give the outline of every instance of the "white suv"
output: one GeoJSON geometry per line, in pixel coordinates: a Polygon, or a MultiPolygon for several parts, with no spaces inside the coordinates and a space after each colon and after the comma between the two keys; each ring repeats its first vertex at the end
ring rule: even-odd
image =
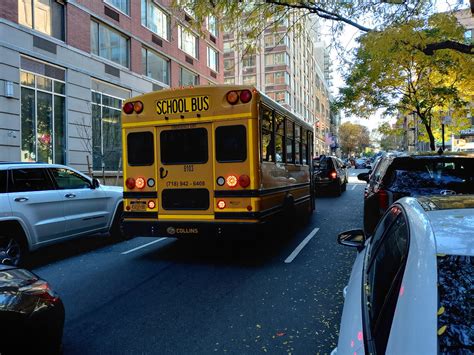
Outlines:
{"type": "Polygon", "coordinates": [[[123,206],[123,188],[113,186],[102,186],[97,179],[92,179],[73,169],[62,165],[34,163],[0,163],[0,263],[5,262],[16,265],[22,263],[29,252],[44,246],[62,241],[74,237],[96,233],[109,232],[113,235],[120,236],[120,225],[123,206]]]}

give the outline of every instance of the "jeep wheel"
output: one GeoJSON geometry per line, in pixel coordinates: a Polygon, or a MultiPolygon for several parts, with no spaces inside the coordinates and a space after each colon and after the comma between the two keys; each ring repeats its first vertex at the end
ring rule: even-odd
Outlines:
{"type": "Polygon", "coordinates": [[[122,205],[119,205],[116,212],[113,220],[112,225],[109,231],[111,236],[113,238],[117,240],[127,240],[131,237],[127,237],[123,232],[121,228],[121,223],[123,215],[123,209],[122,205]]]}
{"type": "Polygon", "coordinates": [[[11,265],[18,266],[25,263],[25,261],[27,254],[27,250],[23,245],[16,237],[10,236],[0,235],[0,263],[5,264],[11,265]]]}

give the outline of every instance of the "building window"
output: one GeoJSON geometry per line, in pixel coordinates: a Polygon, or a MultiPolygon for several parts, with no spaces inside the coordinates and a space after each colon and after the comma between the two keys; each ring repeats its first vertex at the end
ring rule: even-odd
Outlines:
{"type": "Polygon", "coordinates": [[[158,81],[167,85],[169,85],[169,73],[170,67],[169,60],[157,54],[153,51],[149,50],[145,48],[142,48],[142,61],[143,75],[147,76],[158,81]]]}
{"type": "Polygon", "coordinates": [[[231,85],[235,84],[235,78],[231,77],[233,78],[225,78],[224,80],[224,84],[233,84],[231,85]]]}
{"type": "Polygon", "coordinates": [[[246,55],[242,60],[242,64],[244,68],[249,67],[255,67],[256,63],[256,56],[252,54],[253,55],[246,55]]]}
{"type": "Polygon", "coordinates": [[[99,56],[121,65],[125,67],[129,67],[129,43],[128,38],[116,31],[100,23],[91,20],[91,49],[92,53],[99,56]]]}
{"type": "Polygon", "coordinates": [[[275,101],[281,104],[289,104],[290,102],[290,96],[288,92],[286,91],[277,91],[274,93],[275,97],[275,101]]]}
{"type": "Polygon", "coordinates": [[[198,85],[199,83],[199,76],[190,71],[184,68],[181,68],[180,73],[180,86],[194,85],[198,85]]]}
{"type": "Polygon", "coordinates": [[[216,72],[218,71],[218,67],[219,59],[218,52],[212,48],[210,47],[208,47],[207,56],[208,54],[207,61],[207,66],[211,69],[216,72]]]}
{"type": "Polygon", "coordinates": [[[290,63],[288,54],[285,52],[281,52],[283,53],[274,53],[266,54],[265,57],[265,65],[269,66],[272,65],[282,65],[290,63]]]}
{"type": "Polygon", "coordinates": [[[227,70],[234,70],[235,64],[235,63],[234,59],[224,59],[224,69],[227,70]]]}
{"type": "Polygon", "coordinates": [[[126,14],[129,15],[129,0],[105,0],[105,2],[113,6],[121,11],[126,14]]]}
{"type": "Polygon", "coordinates": [[[267,85],[274,85],[289,84],[289,74],[286,72],[281,72],[267,73],[265,76],[265,81],[267,85]]]}
{"type": "Polygon", "coordinates": [[[64,40],[64,5],[54,0],[18,0],[18,18],[20,24],[54,37],[61,40],[64,40]]]}
{"type": "Polygon", "coordinates": [[[244,75],[243,78],[243,84],[248,85],[256,85],[256,75],[244,75]]]}
{"type": "Polygon", "coordinates": [[[50,163],[65,163],[65,70],[44,63],[21,57],[20,85],[21,89],[21,161],[38,161],[50,163]]]}
{"type": "Polygon", "coordinates": [[[225,53],[232,52],[233,50],[232,46],[232,42],[224,42],[223,47],[223,49],[225,53]]]}
{"type": "Polygon", "coordinates": [[[97,91],[92,91],[92,143],[93,169],[97,170],[116,171],[121,169],[119,165],[122,150],[121,139],[121,109],[123,100],[97,91]]]}
{"type": "Polygon", "coordinates": [[[178,40],[179,48],[186,53],[194,57],[194,58],[198,58],[198,38],[194,35],[188,30],[181,26],[179,26],[178,29],[178,40]]]}
{"type": "Polygon", "coordinates": [[[146,27],[159,36],[169,41],[170,27],[170,19],[168,15],[158,6],[154,2],[150,0],[142,0],[141,9],[141,21],[142,25],[146,27]]]}
{"type": "Polygon", "coordinates": [[[218,30],[217,19],[213,16],[209,16],[207,19],[207,27],[209,32],[215,37],[219,36],[218,35],[218,30]]]}

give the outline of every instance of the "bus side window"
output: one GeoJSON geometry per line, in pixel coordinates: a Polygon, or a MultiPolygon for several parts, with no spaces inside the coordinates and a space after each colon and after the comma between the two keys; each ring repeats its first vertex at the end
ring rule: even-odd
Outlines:
{"type": "Polygon", "coordinates": [[[276,162],[281,164],[284,160],[284,127],[285,121],[283,116],[279,114],[275,113],[275,154],[276,162]]]}
{"type": "Polygon", "coordinates": [[[262,126],[262,139],[261,143],[262,149],[262,161],[266,161],[273,162],[274,160],[274,152],[275,146],[274,148],[273,129],[273,116],[272,111],[262,106],[261,128],[262,126]]]}
{"type": "Polygon", "coordinates": [[[294,163],[294,148],[293,150],[294,144],[294,126],[292,121],[288,120],[286,122],[286,162],[289,163],[294,163]]]}
{"type": "Polygon", "coordinates": [[[304,128],[302,131],[302,153],[301,151],[302,159],[302,164],[307,165],[308,165],[308,159],[307,140],[307,133],[308,133],[304,128]]]}
{"type": "Polygon", "coordinates": [[[295,124],[295,164],[301,164],[301,127],[295,124]]]}

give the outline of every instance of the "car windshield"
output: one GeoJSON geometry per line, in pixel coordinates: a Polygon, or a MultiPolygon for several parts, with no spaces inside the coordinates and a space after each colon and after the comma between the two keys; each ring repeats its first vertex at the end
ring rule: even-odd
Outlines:
{"type": "Polygon", "coordinates": [[[456,193],[474,193],[474,177],[472,173],[474,170],[474,159],[464,158],[450,158],[446,159],[402,159],[394,162],[386,176],[386,182],[393,189],[398,191],[428,193],[437,191],[441,189],[450,190],[456,193]]]}

